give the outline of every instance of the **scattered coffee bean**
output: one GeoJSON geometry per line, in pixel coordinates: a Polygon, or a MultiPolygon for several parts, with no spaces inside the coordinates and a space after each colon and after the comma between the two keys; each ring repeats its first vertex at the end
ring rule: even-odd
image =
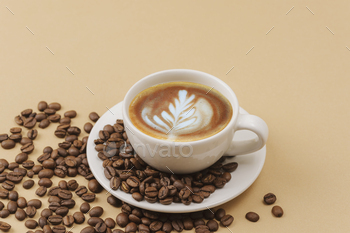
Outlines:
{"type": "Polygon", "coordinates": [[[47,192],[47,188],[45,186],[41,186],[36,190],[35,194],[40,197],[43,197],[47,192]]]}
{"type": "Polygon", "coordinates": [[[236,162],[232,162],[224,165],[223,166],[222,168],[227,172],[233,172],[237,169],[238,165],[238,163],[236,162]]]}
{"type": "Polygon", "coordinates": [[[41,211],[41,216],[46,218],[46,219],[50,216],[52,216],[52,211],[50,209],[46,208],[41,211]]]}
{"type": "Polygon", "coordinates": [[[88,186],[89,190],[94,193],[98,193],[102,192],[103,188],[102,187],[96,179],[91,179],[90,181],[89,179],[88,186]]]}
{"type": "Polygon", "coordinates": [[[0,211],[0,218],[7,218],[10,214],[9,210],[8,209],[4,209],[0,211]]]}
{"type": "Polygon", "coordinates": [[[275,206],[272,208],[272,212],[275,217],[282,217],[284,212],[283,213],[283,209],[279,206],[275,205],[277,206],[275,206]]]}
{"type": "Polygon", "coordinates": [[[111,218],[106,218],[105,221],[106,226],[111,229],[113,229],[114,228],[116,224],[114,220],[111,218]]]}
{"type": "Polygon", "coordinates": [[[121,200],[120,200],[112,195],[111,195],[107,198],[107,202],[111,205],[115,207],[119,207],[123,205],[122,204],[121,200]]]}
{"type": "Polygon", "coordinates": [[[91,226],[89,226],[84,228],[79,232],[82,233],[95,233],[95,228],[91,226]]]}
{"type": "Polygon", "coordinates": [[[38,199],[32,199],[28,201],[27,205],[29,206],[33,206],[37,209],[40,209],[42,205],[42,202],[38,199]]]}
{"type": "Polygon", "coordinates": [[[61,105],[59,103],[55,102],[51,103],[48,105],[49,110],[50,109],[53,109],[57,111],[59,111],[61,109],[61,105]]]}
{"type": "Polygon", "coordinates": [[[38,131],[35,129],[33,130],[29,130],[27,134],[27,137],[32,140],[34,140],[37,136],[38,135],[38,131]]]}
{"type": "Polygon", "coordinates": [[[43,110],[47,109],[48,105],[47,102],[43,101],[40,101],[38,104],[38,110],[41,111],[45,111],[43,110]]]}
{"type": "Polygon", "coordinates": [[[94,226],[98,223],[100,223],[105,222],[99,217],[92,217],[90,218],[89,218],[87,222],[90,226],[94,226]]]}
{"type": "Polygon", "coordinates": [[[119,226],[123,228],[129,223],[129,219],[127,214],[123,213],[119,213],[121,214],[118,214],[116,218],[116,222],[119,226]]]}
{"type": "Polygon", "coordinates": [[[84,201],[89,202],[91,202],[95,200],[96,195],[93,193],[86,193],[81,196],[81,197],[84,201]]]}
{"type": "Polygon", "coordinates": [[[23,208],[27,207],[27,202],[25,198],[23,197],[19,197],[17,201],[17,203],[18,207],[23,209],[23,208]]]}
{"type": "Polygon", "coordinates": [[[94,122],[95,122],[99,119],[99,115],[95,112],[91,112],[89,115],[90,120],[94,122]]]}
{"type": "MultiPolygon", "coordinates": [[[[39,128],[45,129],[46,128],[47,128],[50,124],[51,123],[49,119],[43,119],[39,124],[39,128]]],[[[56,133],[55,134],[57,137],[56,133]]]]}
{"type": "Polygon", "coordinates": [[[11,225],[5,222],[1,221],[0,222],[0,230],[6,232],[10,230],[11,229],[11,225]]]}
{"type": "Polygon", "coordinates": [[[8,139],[1,142],[1,144],[2,148],[6,149],[10,149],[14,148],[16,144],[15,141],[11,140],[12,139],[8,139]]]}
{"type": "Polygon", "coordinates": [[[68,215],[64,217],[63,218],[62,220],[64,225],[68,227],[72,226],[74,222],[74,219],[72,215],[68,215]]]}
{"type": "Polygon", "coordinates": [[[22,209],[18,208],[15,214],[15,218],[20,221],[22,221],[27,217],[26,212],[22,209]]]}
{"type": "Polygon", "coordinates": [[[13,201],[17,201],[19,196],[17,191],[10,191],[8,196],[9,200],[13,201]]]}
{"type": "Polygon", "coordinates": [[[222,225],[226,227],[231,225],[234,219],[231,215],[228,214],[228,215],[223,216],[220,221],[222,225]]]}
{"type": "Polygon", "coordinates": [[[35,229],[38,225],[37,221],[30,219],[31,220],[26,220],[25,225],[27,228],[31,229],[35,229]]]}
{"type": "Polygon", "coordinates": [[[64,113],[65,118],[66,117],[71,118],[75,118],[77,116],[77,112],[75,110],[71,110],[64,113]]]}
{"type": "Polygon", "coordinates": [[[65,226],[59,225],[57,226],[53,226],[52,229],[53,233],[66,233],[66,229],[65,226]]]}
{"type": "Polygon", "coordinates": [[[14,214],[17,210],[18,206],[17,207],[17,202],[15,201],[9,201],[7,204],[7,209],[9,210],[10,214],[14,214]]]}
{"type": "Polygon", "coordinates": [[[85,202],[83,203],[82,203],[80,207],[80,211],[83,213],[87,213],[90,209],[90,204],[86,202],[85,202]]]}
{"type": "Polygon", "coordinates": [[[24,127],[29,129],[33,128],[36,124],[36,119],[33,117],[28,117],[28,118],[24,120],[23,125],[24,127]]]}
{"type": "Polygon", "coordinates": [[[98,206],[91,208],[91,210],[89,212],[90,217],[100,217],[103,213],[104,211],[102,207],[98,206]]]}
{"type": "Polygon", "coordinates": [[[245,216],[246,219],[252,222],[257,222],[259,219],[259,215],[257,213],[253,212],[248,212],[245,216]]]}
{"type": "Polygon", "coordinates": [[[269,205],[274,204],[276,200],[276,196],[272,193],[269,193],[264,196],[264,200],[265,204],[269,205]]]}
{"type": "Polygon", "coordinates": [[[48,217],[48,222],[49,222],[53,225],[58,225],[62,223],[62,221],[63,217],[60,215],[53,215],[48,217]]]}
{"type": "Polygon", "coordinates": [[[220,219],[226,215],[226,211],[224,209],[220,208],[217,210],[216,209],[215,215],[215,219],[219,221],[222,220],[220,219]]]}
{"type": "Polygon", "coordinates": [[[206,225],[212,233],[213,232],[214,232],[218,230],[219,226],[219,224],[214,220],[209,220],[206,224],[206,225]]]}
{"type": "Polygon", "coordinates": [[[28,206],[26,209],[26,215],[30,217],[31,218],[33,218],[35,215],[37,211],[35,207],[33,206],[28,206]]]}
{"type": "Polygon", "coordinates": [[[84,128],[84,130],[86,133],[90,133],[93,127],[93,126],[90,122],[86,122],[88,123],[85,123],[84,128]]]}
{"type": "Polygon", "coordinates": [[[73,214],[74,222],[78,224],[82,224],[85,220],[85,217],[83,213],[81,212],[76,212],[73,214]]]}

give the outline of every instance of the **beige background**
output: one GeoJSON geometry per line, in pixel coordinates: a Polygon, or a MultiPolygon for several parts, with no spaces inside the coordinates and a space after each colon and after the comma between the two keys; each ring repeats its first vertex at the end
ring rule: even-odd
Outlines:
{"type": "MultiPolygon", "coordinates": [[[[350,201],[349,188],[350,139],[349,128],[350,109],[348,104],[350,83],[349,74],[350,49],[349,1],[278,1],[162,1],[2,1],[0,3],[0,104],[1,114],[0,133],[6,133],[14,124],[13,117],[26,107],[35,109],[39,100],[58,101],[63,105],[62,113],[67,110],[76,109],[79,115],[72,124],[82,127],[87,120],[89,112],[96,111],[101,115],[110,107],[121,101],[131,85],[144,76],[157,71],[172,68],[187,68],[205,71],[218,77],[229,84],[237,95],[241,106],[251,113],[263,117],[270,129],[266,162],[261,174],[253,185],[239,197],[224,205],[228,212],[236,218],[230,229],[234,232],[349,232],[350,201]],[[262,205],[262,196],[268,192],[274,192],[278,198],[277,204],[284,208],[285,214],[280,220],[272,216],[270,206],[262,205]],[[260,221],[256,223],[247,222],[244,217],[247,211],[255,211],[260,214],[260,221]]],[[[40,130],[36,144],[36,149],[31,158],[38,156],[45,145],[57,146],[59,140],[52,135],[56,126],[52,125],[46,130],[40,130]]],[[[114,218],[119,210],[107,207],[106,194],[98,194],[98,203],[106,207],[105,217],[110,216],[114,218]]],[[[12,232],[25,232],[24,223],[17,223],[13,215],[6,220],[14,226],[12,232]]],[[[12,161],[19,150],[19,146],[7,152],[0,148],[0,156],[12,161]]],[[[36,187],[25,193],[29,199],[34,197],[36,187]]],[[[77,226],[72,231],[77,233],[82,228],[77,226]]],[[[221,228],[219,232],[228,232],[227,228],[221,228]]]]}

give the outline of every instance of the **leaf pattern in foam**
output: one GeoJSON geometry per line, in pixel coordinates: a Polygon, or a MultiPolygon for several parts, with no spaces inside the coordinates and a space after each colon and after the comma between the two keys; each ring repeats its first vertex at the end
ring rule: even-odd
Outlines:
{"type": "MultiPolygon", "coordinates": [[[[185,90],[180,90],[178,93],[178,98],[175,98],[174,103],[170,103],[168,109],[169,111],[164,110],[159,116],[155,115],[150,119],[148,115],[152,111],[147,108],[143,109],[142,114],[143,119],[147,124],[153,128],[165,133],[171,132],[171,134],[179,134],[184,133],[183,131],[191,126],[191,128],[196,128],[198,129],[203,122],[199,122],[205,118],[200,116],[204,114],[197,108],[203,105],[198,102],[200,101],[194,102],[195,97],[194,93],[188,97],[188,92],[185,90]]],[[[203,102],[210,106],[206,100],[202,99],[202,103],[203,102]]]]}

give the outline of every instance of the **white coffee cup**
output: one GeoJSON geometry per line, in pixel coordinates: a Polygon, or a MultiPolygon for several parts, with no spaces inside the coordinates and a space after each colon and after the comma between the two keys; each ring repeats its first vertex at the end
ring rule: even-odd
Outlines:
{"type": "Polygon", "coordinates": [[[158,72],[148,75],[133,85],[127,93],[123,102],[123,117],[125,130],[132,146],[138,155],[149,165],[161,171],[179,174],[193,173],[204,169],[212,165],[224,155],[235,156],[250,153],[261,149],[266,143],[268,136],[268,128],[265,122],[260,118],[256,116],[248,114],[240,114],[238,102],[236,96],[230,87],[221,80],[209,74],[200,71],[184,69],[173,69],[158,72]],[[142,91],[157,84],[177,81],[193,82],[206,85],[214,88],[227,98],[231,104],[233,109],[232,118],[224,129],[212,136],[199,140],[187,142],[182,142],[159,139],[150,136],[142,132],[134,126],[129,117],[129,106],[134,97],[142,91]],[[258,136],[254,139],[241,141],[233,141],[234,132],[238,130],[249,130],[254,132],[258,136]]]}

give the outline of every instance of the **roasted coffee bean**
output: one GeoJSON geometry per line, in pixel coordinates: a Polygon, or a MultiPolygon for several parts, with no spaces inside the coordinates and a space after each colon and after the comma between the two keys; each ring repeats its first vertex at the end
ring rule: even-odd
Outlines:
{"type": "Polygon", "coordinates": [[[95,200],[96,196],[94,193],[86,193],[81,196],[81,197],[84,201],[89,202],[91,202],[95,200]]]}
{"type": "Polygon", "coordinates": [[[158,199],[157,197],[150,197],[146,196],[144,197],[147,202],[151,203],[155,203],[159,200],[158,199]]]}
{"type": "Polygon", "coordinates": [[[15,168],[13,171],[16,173],[20,173],[22,177],[23,175],[23,177],[27,174],[27,170],[23,168],[17,167],[19,168],[15,168]]]}
{"type": "Polygon", "coordinates": [[[93,179],[89,180],[88,184],[88,188],[91,192],[96,193],[100,193],[103,189],[102,187],[96,179],[93,179]]]}
{"type": "Polygon", "coordinates": [[[213,232],[214,232],[218,230],[219,226],[219,224],[214,220],[209,220],[206,224],[206,225],[212,233],[213,232]]]}
{"type": "Polygon", "coordinates": [[[40,197],[43,197],[47,192],[47,188],[45,186],[41,186],[36,190],[35,194],[40,197]]]}
{"type": "Polygon", "coordinates": [[[63,125],[67,125],[71,123],[71,119],[68,117],[64,117],[60,119],[59,122],[59,123],[63,125]]]}
{"type": "Polygon", "coordinates": [[[27,117],[34,111],[31,109],[26,109],[22,111],[21,114],[23,116],[27,117]]]}
{"type": "Polygon", "coordinates": [[[71,118],[75,118],[77,116],[77,112],[74,110],[69,110],[71,111],[66,111],[64,114],[65,117],[71,118]]]}
{"type": "Polygon", "coordinates": [[[50,202],[49,207],[50,210],[54,212],[60,207],[61,207],[60,202],[50,202]]]}
{"type": "Polygon", "coordinates": [[[259,215],[257,213],[253,212],[248,212],[245,216],[246,219],[252,222],[257,222],[259,219],[259,215]]]}
{"type": "Polygon", "coordinates": [[[175,180],[173,183],[173,184],[177,189],[179,191],[185,187],[185,186],[181,180],[175,180]]]}
{"type": "Polygon", "coordinates": [[[125,232],[127,233],[136,232],[137,230],[137,225],[133,222],[131,222],[127,224],[125,228],[125,232]]]}
{"type": "Polygon", "coordinates": [[[60,203],[61,201],[61,199],[59,197],[55,196],[50,196],[48,200],[49,203],[55,202],[60,203]]]}
{"type": "Polygon", "coordinates": [[[20,144],[23,145],[30,143],[32,143],[34,142],[30,139],[26,137],[22,137],[21,141],[20,139],[20,144]]]}
{"type": "Polygon", "coordinates": [[[72,143],[67,141],[65,141],[63,142],[58,144],[59,147],[65,149],[69,149],[71,147],[72,143]]]}
{"type": "Polygon", "coordinates": [[[35,129],[31,129],[33,130],[29,130],[27,134],[27,137],[32,140],[33,140],[37,137],[38,133],[39,132],[35,129]]]}
{"type": "Polygon", "coordinates": [[[64,166],[57,166],[54,171],[54,174],[59,177],[62,178],[64,178],[67,174],[67,168],[64,166]]]}
{"type": "Polygon", "coordinates": [[[129,193],[131,188],[130,187],[126,182],[127,181],[122,181],[121,186],[121,190],[127,193],[129,193]]]}
{"type": "Polygon", "coordinates": [[[57,186],[53,186],[55,187],[51,187],[48,192],[49,195],[52,196],[58,196],[59,191],[62,190],[57,186]]]}
{"type": "Polygon", "coordinates": [[[90,217],[100,217],[103,213],[104,211],[102,207],[98,206],[91,208],[91,210],[89,212],[90,217]]]}
{"type": "Polygon", "coordinates": [[[74,219],[72,215],[68,215],[64,217],[63,218],[62,220],[64,225],[69,227],[73,225],[74,221],[74,219]]]}
{"type": "Polygon", "coordinates": [[[19,115],[14,118],[15,122],[19,125],[23,125],[23,120],[21,116],[19,115]]]}
{"type": "Polygon", "coordinates": [[[272,210],[272,214],[276,217],[282,217],[284,212],[283,213],[283,209],[279,206],[277,206],[277,205],[273,207],[272,210]]]}
{"type": "Polygon", "coordinates": [[[160,202],[160,203],[164,205],[168,205],[172,203],[173,201],[173,197],[167,197],[158,201],[160,202]]]}
{"type": "Polygon", "coordinates": [[[10,191],[14,189],[15,185],[14,183],[8,180],[5,180],[2,184],[2,188],[3,188],[10,191]]]}
{"type": "Polygon", "coordinates": [[[51,187],[52,186],[52,182],[51,179],[47,178],[41,178],[38,182],[39,186],[43,186],[47,188],[51,187]]]}
{"type": "Polygon", "coordinates": [[[56,129],[54,133],[56,137],[60,138],[64,138],[65,137],[67,132],[65,131],[67,130],[61,129],[56,129]]]}
{"type": "Polygon", "coordinates": [[[46,218],[46,219],[50,216],[52,216],[52,211],[50,209],[46,208],[41,211],[41,216],[46,218]]]}
{"type": "Polygon", "coordinates": [[[222,225],[226,227],[229,226],[230,226],[234,219],[231,215],[228,214],[228,215],[223,216],[220,221],[222,225]]]}
{"type": "Polygon", "coordinates": [[[264,200],[265,204],[269,205],[274,204],[276,200],[276,196],[272,193],[269,193],[264,196],[264,200]]]}
{"type": "Polygon", "coordinates": [[[110,185],[111,189],[116,190],[120,187],[121,181],[119,177],[112,177],[110,181],[110,185]]]}
{"type": "Polygon", "coordinates": [[[163,231],[167,233],[170,233],[173,229],[172,225],[170,221],[166,221],[163,225],[162,230],[163,231]]]}
{"type": "Polygon", "coordinates": [[[200,226],[196,226],[195,231],[197,233],[210,233],[210,232],[209,228],[205,225],[198,225],[200,226]]]}
{"type": "Polygon", "coordinates": [[[55,102],[51,103],[48,105],[49,110],[50,109],[53,109],[57,111],[59,111],[61,109],[61,105],[59,103],[55,102]]]}
{"type": "Polygon", "coordinates": [[[28,154],[26,153],[21,153],[17,155],[15,159],[15,162],[19,164],[21,164],[27,160],[28,158],[28,154]]]}
{"type": "Polygon", "coordinates": [[[8,139],[8,134],[0,134],[0,142],[1,142],[8,139]]]}
{"type": "Polygon", "coordinates": [[[30,216],[28,217],[33,218],[35,215],[37,211],[35,207],[33,206],[29,206],[26,208],[26,212],[27,216],[30,216]]]}
{"type": "MultiPolygon", "coordinates": [[[[3,183],[6,179],[6,175],[9,173],[5,172],[2,172],[0,175],[0,183],[3,183]]],[[[1,194],[0,196],[1,198],[1,194]]]]}
{"type": "Polygon", "coordinates": [[[12,134],[21,133],[22,132],[22,128],[18,127],[14,127],[10,129],[10,131],[12,134]]]}
{"type": "Polygon", "coordinates": [[[11,134],[9,137],[9,139],[15,141],[16,142],[20,142],[22,138],[22,135],[20,134],[11,134]]]}
{"type": "Polygon", "coordinates": [[[182,189],[181,189],[179,193],[180,200],[181,199],[183,200],[186,199],[191,195],[191,192],[187,187],[182,189]]]}
{"type": "Polygon", "coordinates": [[[26,212],[22,209],[20,209],[18,208],[15,214],[15,216],[18,221],[22,221],[27,217],[26,212]]]}
{"type": "Polygon", "coordinates": [[[72,197],[72,193],[68,190],[60,190],[58,193],[58,197],[62,199],[66,199],[65,200],[73,198],[72,197]]]}
{"type": "Polygon", "coordinates": [[[193,202],[198,203],[199,203],[203,202],[204,198],[204,195],[199,192],[200,193],[194,193],[192,196],[193,202]]]}
{"type": "Polygon", "coordinates": [[[33,128],[36,124],[36,119],[33,117],[28,117],[28,118],[24,120],[23,125],[24,127],[29,129],[33,128]]]}
{"type": "Polygon", "coordinates": [[[90,218],[89,218],[87,222],[90,226],[94,226],[98,223],[100,223],[105,222],[99,217],[92,217],[90,218]]]}
{"type": "Polygon", "coordinates": [[[79,136],[81,132],[80,128],[79,128],[75,126],[71,126],[71,127],[67,129],[68,134],[73,135],[79,136]]]}
{"type": "Polygon", "coordinates": [[[87,123],[86,122],[84,126],[84,130],[86,133],[90,133],[93,127],[94,126],[90,123],[88,122],[87,123]]]}
{"type": "Polygon", "coordinates": [[[213,210],[209,209],[205,210],[204,209],[203,214],[205,219],[210,220],[215,218],[215,214],[214,214],[213,210]]]}
{"type": "Polygon", "coordinates": [[[31,220],[26,220],[25,225],[27,228],[31,229],[35,229],[38,225],[37,221],[30,219],[31,220]]]}
{"type": "Polygon", "coordinates": [[[178,220],[174,220],[172,221],[172,225],[173,229],[177,231],[178,232],[179,232],[183,231],[184,227],[182,220],[176,219],[178,220]]]}
{"type": "Polygon", "coordinates": [[[37,114],[36,114],[35,118],[37,122],[40,122],[48,117],[46,115],[45,113],[39,113],[37,114]]]}
{"type": "Polygon", "coordinates": [[[106,226],[109,228],[113,229],[115,226],[115,221],[111,218],[106,218],[105,221],[106,226]]]}
{"type": "Polygon", "coordinates": [[[8,139],[1,142],[1,144],[2,148],[6,149],[10,149],[14,148],[16,144],[15,141],[11,140],[12,139],[8,139]]]}
{"type": "Polygon", "coordinates": [[[18,207],[23,209],[23,208],[27,207],[27,202],[25,198],[23,197],[19,197],[17,201],[17,203],[18,207]]]}
{"type": "Polygon", "coordinates": [[[53,215],[48,217],[48,222],[49,222],[53,225],[58,225],[62,223],[62,221],[63,217],[59,215],[53,215]]]}
{"type": "Polygon", "coordinates": [[[227,181],[226,180],[226,179],[220,177],[216,177],[214,181],[213,180],[213,184],[217,187],[215,188],[223,188],[225,185],[227,181]]]}
{"type": "Polygon", "coordinates": [[[100,222],[96,224],[95,227],[95,231],[98,233],[102,233],[106,232],[107,228],[106,224],[104,222],[100,222]]]}
{"type": "Polygon", "coordinates": [[[99,138],[105,141],[109,139],[110,135],[107,131],[103,130],[100,130],[99,133],[99,138]]]}
{"type": "Polygon", "coordinates": [[[18,197],[19,196],[17,191],[10,191],[8,196],[9,200],[13,201],[17,201],[18,197]]]}
{"type": "Polygon", "coordinates": [[[32,199],[28,201],[27,205],[29,206],[33,206],[37,209],[40,209],[42,205],[42,202],[38,199],[32,199]]]}
{"type": "Polygon", "coordinates": [[[129,219],[127,214],[125,213],[122,213],[118,214],[116,218],[116,222],[119,226],[123,228],[129,223],[129,219]]]}
{"type": "Polygon", "coordinates": [[[140,180],[135,176],[130,176],[126,181],[126,182],[129,186],[134,188],[139,186],[140,184],[140,180]]]}
{"type": "Polygon", "coordinates": [[[155,232],[161,230],[163,225],[164,224],[160,221],[154,221],[150,224],[149,228],[150,230],[155,232]]]}
{"type": "Polygon", "coordinates": [[[137,224],[141,223],[141,219],[137,216],[133,214],[130,214],[128,217],[130,221],[136,223],[137,224]]]}
{"type": "Polygon", "coordinates": [[[10,214],[14,214],[17,210],[17,202],[15,201],[9,201],[7,204],[7,209],[9,210],[10,214]]]}
{"type": "Polygon", "coordinates": [[[10,214],[9,210],[8,209],[4,209],[0,211],[0,218],[7,218],[10,214]]]}
{"type": "Polygon", "coordinates": [[[67,215],[69,211],[68,207],[64,206],[61,206],[57,208],[55,212],[57,215],[61,215],[62,217],[67,215]]]}
{"type": "Polygon", "coordinates": [[[145,195],[148,197],[152,197],[150,198],[155,197],[158,195],[158,190],[154,187],[147,187],[145,190],[145,195]]]}
{"type": "Polygon", "coordinates": [[[29,178],[33,178],[34,174],[33,170],[29,170],[27,171],[27,175],[29,178]]]}
{"type": "Polygon", "coordinates": [[[107,166],[106,168],[105,166],[104,173],[104,174],[107,179],[111,179],[112,177],[116,176],[116,170],[111,166],[107,166]]]}
{"type": "Polygon", "coordinates": [[[188,217],[187,217],[183,219],[183,223],[185,231],[186,230],[192,230],[194,226],[192,219],[188,217]]]}
{"type": "Polygon", "coordinates": [[[169,189],[165,186],[161,187],[161,188],[158,193],[158,197],[160,200],[164,199],[168,196],[169,192],[169,189]]]}
{"type": "Polygon", "coordinates": [[[87,213],[90,209],[90,204],[86,202],[85,202],[83,203],[82,203],[80,207],[80,211],[83,213],[87,213]]]}
{"type": "Polygon", "coordinates": [[[222,168],[227,172],[232,172],[236,170],[238,166],[238,163],[236,162],[232,162],[224,165],[223,166],[222,168]]]}
{"type": "Polygon", "coordinates": [[[5,207],[4,203],[0,201],[0,211],[3,210],[4,206],[5,207]]]}
{"type": "Polygon", "coordinates": [[[126,203],[125,202],[122,206],[121,212],[122,211],[124,213],[128,214],[129,216],[132,212],[132,208],[126,203]]]}
{"type": "MultiPolygon", "coordinates": [[[[49,119],[43,119],[39,124],[39,128],[45,129],[46,128],[51,124],[49,123],[51,123],[49,119]]],[[[57,131],[56,129],[55,134],[56,136],[61,138],[63,133],[64,132],[57,131]]],[[[64,133],[65,135],[65,132],[64,133]]]]}
{"type": "Polygon", "coordinates": [[[10,164],[9,162],[8,169],[13,171],[14,169],[19,167],[19,164],[15,162],[11,162],[10,164]]]}
{"type": "Polygon", "coordinates": [[[96,231],[94,230],[96,229],[91,226],[88,226],[84,228],[79,232],[82,233],[95,233],[96,231]]]}
{"type": "Polygon", "coordinates": [[[220,221],[222,217],[226,215],[226,211],[222,208],[219,208],[219,209],[215,211],[215,219],[219,221],[220,221]]]}
{"type": "Polygon", "coordinates": [[[205,225],[205,223],[203,219],[198,219],[194,220],[194,226],[196,227],[201,225],[205,225]]]}
{"type": "Polygon", "coordinates": [[[133,198],[137,201],[142,201],[143,200],[143,196],[139,193],[138,192],[134,192],[132,195],[133,198]]]}
{"type": "Polygon", "coordinates": [[[51,169],[42,169],[44,170],[40,170],[38,174],[39,179],[45,178],[49,178],[49,179],[53,177],[54,173],[51,169]]]}
{"type": "Polygon", "coordinates": [[[94,122],[95,122],[99,119],[99,115],[95,112],[91,112],[89,115],[90,120],[94,122]]]}
{"type": "Polygon", "coordinates": [[[53,233],[66,233],[66,229],[65,226],[59,225],[57,226],[53,226],[52,229],[53,233]]]}
{"type": "Polygon", "coordinates": [[[70,199],[66,200],[62,200],[60,204],[62,204],[60,205],[66,207],[70,209],[74,207],[76,203],[75,202],[73,199],[70,199]]]}
{"type": "Polygon", "coordinates": [[[44,226],[48,224],[47,218],[46,218],[42,216],[38,219],[38,223],[39,227],[43,228],[44,226]]]}
{"type": "Polygon", "coordinates": [[[224,172],[222,175],[222,179],[223,178],[227,181],[225,182],[229,182],[231,179],[231,174],[228,172],[224,172]]]}
{"type": "Polygon", "coordinates": [[[43,110],[47,109],[48,105],[47,102],[43,101],[40,101],[38,104],[38,110],[41,111],[45,111],[43,110]]]}
{"type": "Polygon", "coordinates": [[[34,180],[28,180],[24,181],[22,185],[24,187],[22,188],[29,189],[33,187],[35,183],[34,180]]]}
{"type": "Polygon", "coordinates": [[[82,224],[85,220],[85,217],[83,213],[81,212],[76,212],[73,214],[74,222],[78,224],[82,224]]]}
{"type": "Polygon", "coordinates": [[[11,229],[11,225],[5,222],[1,221],[0,222],[0,230],[4,232],[6,232],[10,230],[11,229]]]}
{"type": "Polygon", "coordinates": [[[112,195],[111,195],[107,198],[107,202],[111,205],[115,207],[119,207],[122,206],[122,201],[112,195]]]}
{"type": "Polygon", "coordinates": [[[58,187],[62,190],[68,190],[68,185],[66,181],[65,180],[61,180],[60,182],[59,180],[58,187]]]}

